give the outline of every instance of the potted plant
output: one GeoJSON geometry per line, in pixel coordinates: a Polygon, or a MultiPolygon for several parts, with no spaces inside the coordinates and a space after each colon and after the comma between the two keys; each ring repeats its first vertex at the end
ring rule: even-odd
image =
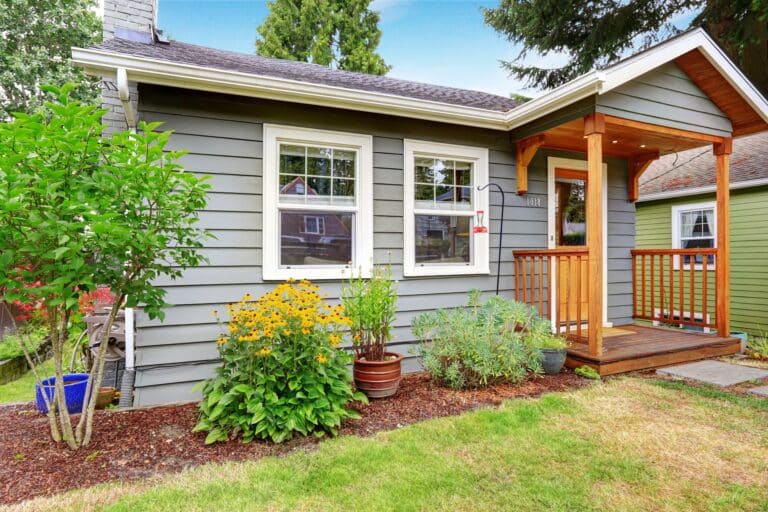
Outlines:
{"type": "Polygon", "coordinates": [[[562,370],[567,356],[567,348],[569,343],[567,339],[563,337],[541,329],[536,329],[531,334],[531,341],[538,349],[541,354],[542,367],[546,375],[556,375],[562,370]]]}
{"type": "Polygon", "coordinates": [[[351,276],[348,285],[343,287],[341,299],[344,307],[345,315],[351,319],[351,332],[354,351],[353,368],[353,376],[357,388],[373,399],[391,396],[397,391],[402,373],[401,367],[402,355],[386,351],[386,344],[391,340],[391,331],[397,308],[396,284],[392,277],[391,265],[373,267],[370,279],[351,276]]]}

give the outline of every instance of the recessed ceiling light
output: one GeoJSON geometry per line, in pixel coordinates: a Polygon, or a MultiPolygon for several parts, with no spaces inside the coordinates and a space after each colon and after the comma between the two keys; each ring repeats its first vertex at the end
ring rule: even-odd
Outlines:
{"type": "Polygon", "coordinates": [[[611,142],[614,144],[616,144],[620,141],[616,140],[613,140],[611,142]]]}
{"type": "Polygon", "coordinates": [[[638,147],[643,148],[647,147],[646,146],[645,144],[642,144],[638,147]]]}

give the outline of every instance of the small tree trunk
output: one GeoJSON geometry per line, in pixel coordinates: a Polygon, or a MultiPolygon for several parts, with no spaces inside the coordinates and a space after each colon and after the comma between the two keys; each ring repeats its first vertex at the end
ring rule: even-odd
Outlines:
{"type": "Polygon", "coordinates": [[[115,299],[102,331],[101,341],[98,352],[94,360],[83,406],[83,410],[76,431],[78,443],[83,446],[87,446],[91,440],[93,427],[93,421],[98,391],[103,376],[109,337],[113,323],[121,307],[123,300],[122,294],[115,294],[115,299]]]}
{"type": "Polygon", "coordinates": [[[54,355],[55,377],[55,391],[56,413],[58,416],[63,437],[69,448],[75,450],[79,447],[75,438],[69,413],[67,408],[66,401],[63,378],[63,359],[64,345],[66,338],[68,317],[55,308],[49,308],[49,324],[52,328],[51,336],[54,355]]]}

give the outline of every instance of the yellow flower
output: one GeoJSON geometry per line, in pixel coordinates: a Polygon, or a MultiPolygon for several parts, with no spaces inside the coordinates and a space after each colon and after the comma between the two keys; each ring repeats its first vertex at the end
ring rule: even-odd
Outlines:
{"type": "Polygon", "coordinates": [[[311,333],[310,329],[304,328],[303,328],[301,332],[305,335],[309,335],[311,333]]]}
{"type": "Polygon", "coordinates": [[[317,354],[316,359],[319,363],[324,364],[328,361],[328,358],[323,354],[317,354]]]}
{"type": "Polygon", "coordinates": [[[217,340],[217,344],[219,345],[223,345],[226,344],[227,340],[227,338],[223,336],[217,340]]]}
{"type": "Polygon", "coordinates": [[[283,331],[283,335],[286,336],[291,336],[292,332],[290,329],[286,329],[283,331]]]}
{"type": "Polygon", "coordinates": [[[266,347],[263,348],[257,352],[257,356],[258,355],[262,357],[266,357],[271,353],[271,349],[266,347]]]}
{"type": "Polygon", "coordinates": [[[339,344],[341,339],[340,336],[336,335],[337,334],[332,334],[330,337],[330,342],[333,347],[337,347],[339,344]]]}

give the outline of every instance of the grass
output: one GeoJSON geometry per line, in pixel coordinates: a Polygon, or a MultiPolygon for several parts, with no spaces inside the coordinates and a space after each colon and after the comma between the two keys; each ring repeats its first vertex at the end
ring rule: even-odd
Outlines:
{"type": "Polygon", "coordinates": [[[316,452],[298,452],[286,457],[198,467],[176,475],[168,475],[131,484],[113,483],[27,503],[26,508],[35,510],[186,511],[245,510],[543,510],[583,511],[598,510],[704,510],[708,511],[768,510],[768,447],[767,410],[751,400],[733,400],[715,393],[659,382],[622,377],[574,392],[548,395],[539,399],[510,401],[501,407],[430,421],[367,438],[346,437],[322,443],[316,452]]]}

